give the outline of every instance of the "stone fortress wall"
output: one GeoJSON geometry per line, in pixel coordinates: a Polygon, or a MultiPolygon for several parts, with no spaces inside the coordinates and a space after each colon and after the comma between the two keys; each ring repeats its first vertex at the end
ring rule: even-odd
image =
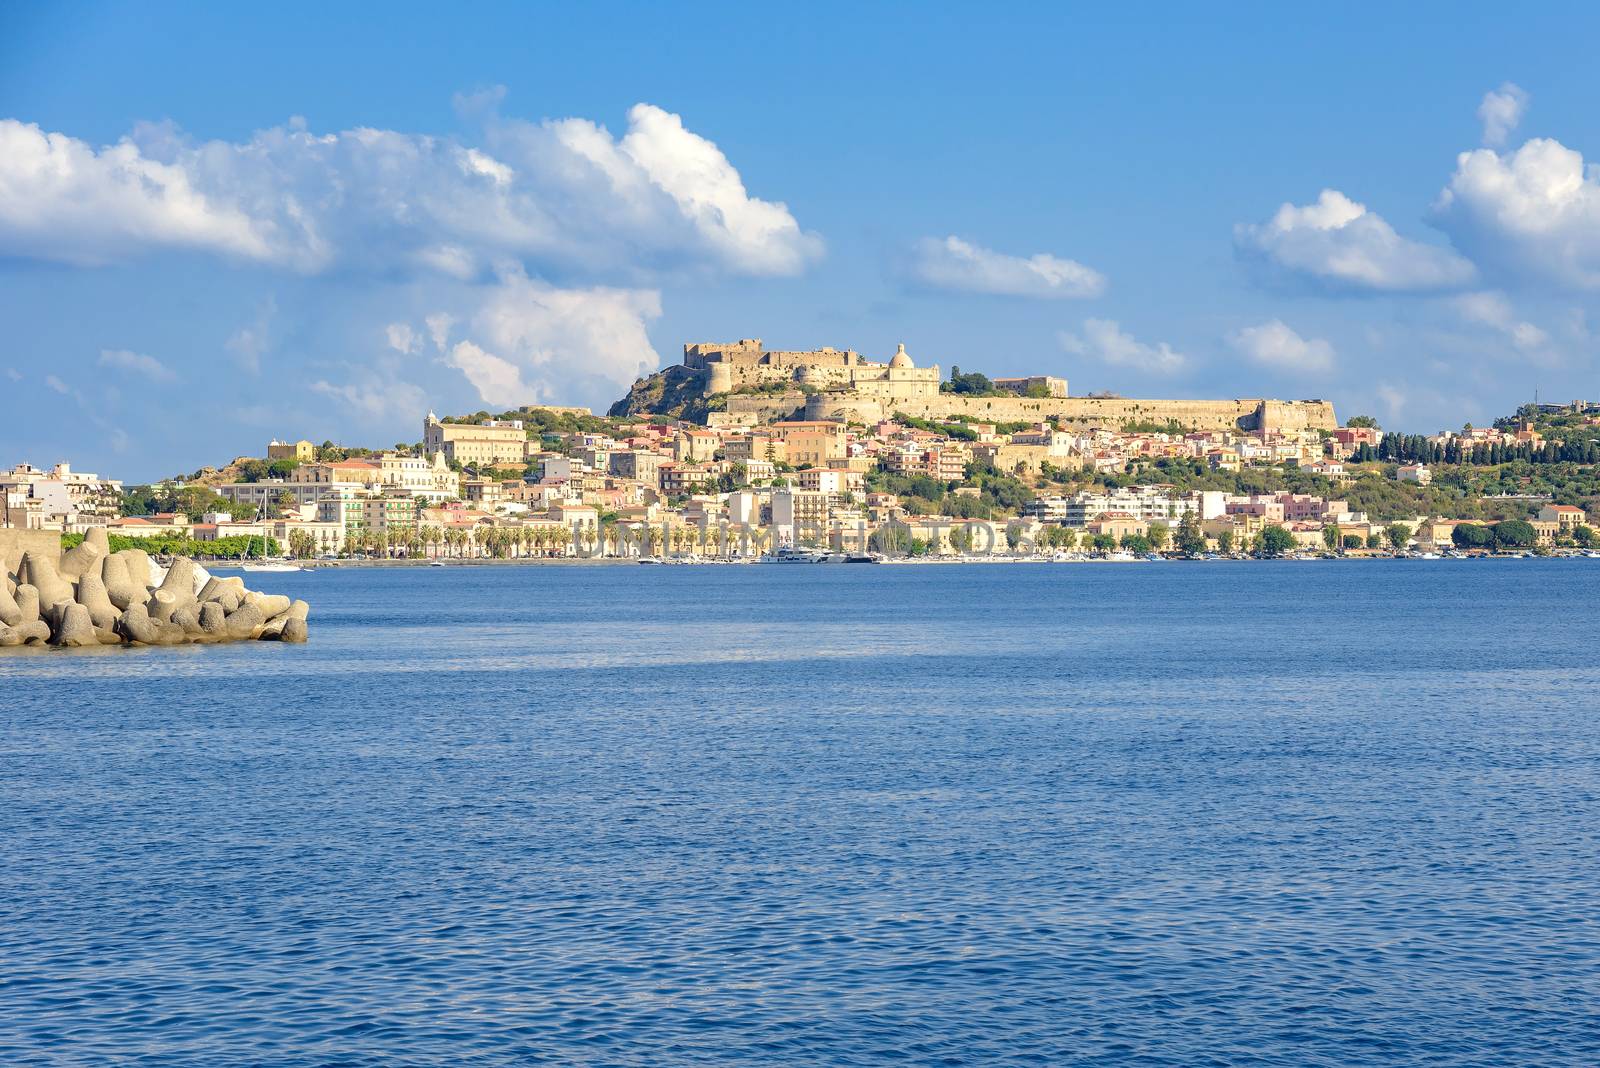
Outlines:
{"type": "Polygon", "coordinates": [[[685,344],[683,366],[706,373],[706,395],[729,393],[733,390],[788,385],[818,390],[849,390],[886,398],[913,397],[937,394],[941,375],[938,367],[916,368],[902,347],[888,363],[869,362],[853,350],[837,350],[830,347],[807,351],[765,350],[761,339],[743,339],[737,342],[685,344]]]}
{"type": "Polygon", "coordinates": [[[950,394],[886,405],[874,398],[823,392],[806,397],[805,418],[871,423],[898,413],[924,419],[947,420],[959,416],[982,422],[1040,421],[1053,418],[1068,426],[1116,428],[1128,423],[1165,423],[1170,421],[1194,430],[1268,430],[1333,429],[1338,425],[1331,402],[1319,400],[1285,401],[1254,398],[1215,400],[1103,398],[1019,398],[972,397],[950,394]]]}
{"type": "Polygon", "coordinates": [[[917,368],[902,345],[887,363],[870,362],[853,350],[766,351],[758,338],[729,343],[685,344],[683,365],[705,374],[705,395],[730,394],[726,403],[729,416],[759,421],[783,418],[801,408],[806,419],[873,423],[900,413],[919,418],[945,420],[959,416],[986,422],[1057,420],[1067,425],[1113,427],[1135,422],[1174,423],[1197,430],[1270,430],[1333,429],[1338,425],[1331,403],[1320,400],[1289,401],[1257,398],[1223,400],[1143,399],[1068,396],[1066,379],[1042,377],[993,380],[1021,393],[1035,383],[1046,386],[1051,397],[980,397],[940,393],[940,367],[917,368]],[[755,387],[769,390],[762,393],[733,393],[755,387]]]}

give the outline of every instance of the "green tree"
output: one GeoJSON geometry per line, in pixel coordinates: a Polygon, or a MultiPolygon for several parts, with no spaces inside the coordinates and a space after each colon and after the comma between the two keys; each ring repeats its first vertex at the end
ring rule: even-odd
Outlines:
{"type": "Polygon", "coordinates": [[[1379,428],[1379,424],[1375,418],[1369,415],[1356,415],[1347,420],[1346,426],[1352,428],[1371,428],[1375,429],[1379,428]]]}
{"type": "Polygon", "coordinates": [[[1366,547],[1370,549],[1376,549],[1381,548],[1382,542],[1382,534],[1374,532],[1368,535],[1366,539],[1366,547]]]}
{"type": "Polygon", "coordinates": [[[958,366],[952,365],[950,381],[941,386],[941,391],[959,394],[987,394],[995,392],[994,384],[982,373],[962,374],[958,366]]]}
{"type": "Polygon", "coordinates": [[[1234,533],[1230,530],[1223,530],[1218,533],[1216,538],[1219,550],[1225,554],[1233,552],[1234,543],[1234,533]]]}
{"type": "Polygon", "coordinates": [[[1338,527],[1330,524],[1323,527],[1321,532],[1323,541],[1326,548],[1331,551],[1335,550],[1339,547],[1340,541],[1340,532],[1338,527]]]}
{"type": "Polygon", "coordinates": [[[1351,533],[1344,535],[1341,541],[1342,547],[1346,549],[1361,549],[1365,544],[1365,539],[1360,535],[1351,533]]]}
{"type": "Polygon", "coordinates": [[[1296,542],[1292,534],[1281,525],[1271,524],[1262,529],[1256,536],[1253,543],[1253,549],[1259,555],[1269,558],[1279,557],[1295,548],[1296,542]]]}
{"type": "Polygon", "coordinates": [[[1150,546],[1154,551],[1165,551],[1171,539],[1171,531],[1167,524],[1160,522],[1154,522],[1150,524],[1146,537],[1150,546]]]}
{"type": "Polygon", "coordinates": [[[1198,555],[1204,552],[1206,547],[1206,540],[1197,513],[1188,510],[1180,519],[1176,534],[1176,548],[1187,555],[1198,555]]]}
{"type": "Polygon", "coordinates": [[[1490,549],[1494,543],[1493,531],[1485,525],[1464,523],[1456,525],[1452,531],[1452,541],[1455,546],[1462,549],[1490,549]]]}
{"type": "Polygon", "coordinates": [[[1413,532],[1411,527],[1402,523],[1391,523],[1384,528],[1384,536],[1393,550],[1401,550],[1408,544],[1412,536],[1413,532]]]}
{"type": "Polygon", "coordinates": [[[1592,548],[1596,545],[1597,537],[1595,529],[1587,525],[1580,525],[1573,529],[1573,537],[1576,544],[1584,548],[1592,548]]]}
{"type": "Polygon", "coordinates": [[[1131,533],[1122,536],[1120,543],[1121,547],[1130,552],[1144,554],[1152,551],[1152,542],[1149,536],[1131,533]]]}
{"type": "Polygon", "coordinates": [[[1537,533],[1531,524],[1524,520],[1507,520],[1495,524],[1490,528],[1496,546],[1508,548],[1529,548],[1537,543],[1537,533]]]}

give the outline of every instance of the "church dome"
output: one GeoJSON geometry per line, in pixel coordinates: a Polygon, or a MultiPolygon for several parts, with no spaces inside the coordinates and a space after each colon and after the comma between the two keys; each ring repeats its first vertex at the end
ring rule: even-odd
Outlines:
{"type": "Polygon", "coordinates": [[[904,344],[900,342],[896,352],[889,362],[889,367],[894,368],[914,368],[915,364],[907,353],[904,344]]]}

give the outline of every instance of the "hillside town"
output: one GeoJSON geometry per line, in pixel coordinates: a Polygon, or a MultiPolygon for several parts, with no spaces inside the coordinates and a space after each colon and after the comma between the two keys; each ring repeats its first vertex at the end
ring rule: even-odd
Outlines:
{"type": "Polygon", "coordinates": [[[1535,490],[1449,495],[1435,469],[1457,481],[1475,458],[1500,468],[1539,461],[1593,470],[1600,409],[1579,401],[1500,426],[1413,437],[1387,434],[1366,418],[1330,428],[1191,429],[1175,424],[1072,425],[1065,419],[1002,423],[959,417],[940,421],[898,413],[870,424],[833,419],[726,417],[697,422],[661,415],[594,416],[586,409],[535,408],[443,418],[427,413],[414,447],[379,451],[279,439],[223,468],[134,489],[61,463],[47,470],[22,464],[0,474],[5,526],[77,532],[103,525],[112,537],[237,553],[332,559],[884,560],[1139,559],[1160,556],[1592,551],[1597,523],[1591,511],[1535,490]],[[1535,424],[1551,419],[1595,433],[1551,438],[1535,424]]]}

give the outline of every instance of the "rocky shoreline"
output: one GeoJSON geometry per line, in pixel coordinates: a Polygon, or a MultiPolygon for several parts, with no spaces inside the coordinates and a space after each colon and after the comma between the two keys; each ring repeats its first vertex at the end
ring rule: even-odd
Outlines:
{"type": "Polygon", "coordinates": [[[308,639],[308,602],[246,589],[243,578],[213,576],[188,557],[178,557],[164,568],[140,548],[111,552],[104,528],[92,528],[78,546],[54,553],[36,547],[23,550],[13,572],[8,561],[0,586],[0,648],[48,645],[64,648],[81,648],[105,645],[177,645],[259,640],[301,643],[308,639]]]}

